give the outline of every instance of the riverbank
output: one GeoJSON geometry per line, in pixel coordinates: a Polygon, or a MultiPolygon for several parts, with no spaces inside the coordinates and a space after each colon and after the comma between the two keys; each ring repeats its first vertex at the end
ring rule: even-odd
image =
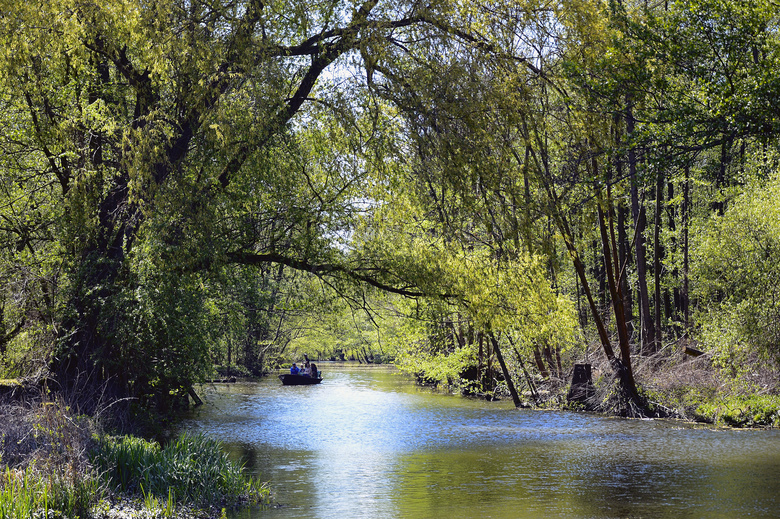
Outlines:
{"type": "Polygon", "coordinates": [[[737,428],[780,428],[780,380],[776,371],[759,359],[746,359],[738,372],[727,366],[718,366],[708,354],[693,356],[685,353],[685,349],[680,348],[677,352],[643,359],[637,364],[637,373],[645,395],[652,404],[673,410],[679,418],[737,428]]]}
{"type": "Polygon", "coordinates": [[[239,466],[229,460],[218,441],[201,436],[182,436],[164,445],[131,436],[109,436],[94,418],[74,414],[68,407],[56,402],[36,401],[27,403],[7,402],[0,406],[0,517],[12,519],[36,516],[124,519],[168,517],[203,519],[221,517],[224,509],[268,501],[269,489],[259,481],[245,476],[239,466]]]}
{"type": "MultiPolygon", "coordinates": [[[[633,367],[641,397],[645,399],[649,412],[655,416],[735,428],[780,428],[780,381],[776,372],[757,360],[745,364],[748,368],[737,376],[714,364],[707,354],[691,356],[684,348],[663,351],[651,356],[635,356],[633,367]]],[[[542,396],[535,406],[546,409],[584,409],[606,415],[621,415],[620,402],[616,397],[614,374],[608,363],[596,352],[585,361],[592,366],[594,393],[585,405],[566,401],[571,377],[537,379],[537,386],[542,396]]]]}
{"type": "MultiPolygon", "coordinates": [[[[614,372],[598,347],[576,358],[566,358],[562,365],[571,367],[532,375],[525,371],[513,379],[520,397],[521,407],[551,410],[582,410],[609,416],[664,418],[738,428],[780,428],[780,378],[771,365],[758,358],[742,358],[738,367],[725,365],[707,354],[675,342],[654,355],[635,355],[631,361],[639,395],[638,401],[628,399],[617,383],[614,372]],[[574,368],[576,364],[589,366],[593,384],[585,391],[579,391],[574,401],[569,397],[574,368]]],[[[483,389],[485,381],[476,381],[477,369],[465,369],[456,362],[449,372],[441,362],[422,363],[400,367],[421,385],[468,396],[489,399],[512,399],[502,373],[494,366],[488,379],[492,382],[488,391],[483,389]]]]}

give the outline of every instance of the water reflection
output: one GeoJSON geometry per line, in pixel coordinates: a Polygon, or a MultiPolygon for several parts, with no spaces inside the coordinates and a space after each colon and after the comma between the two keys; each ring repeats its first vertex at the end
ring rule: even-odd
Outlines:
{"type": "Polygon", "coordinates": [[[514,410],[509,402],[484,402],[428,392],[383,367],[325,365],[326,379],[318,386],[283,387],[276,379],[219,387],[206,395],[208,403],[184,421],[187,429],[203,431],[227,442],[233,456],[272,485],[278,507],[270,510],[243,510],[237,517],[256,518],[331,517],[418,518],[483,517],[506,518],[538,517],[579,518],[665,517],[776,517],[780,498],[780,436],[777,431],[726,431],[685,426],[659,421],[628,421],[568,413],[514,410]]]}

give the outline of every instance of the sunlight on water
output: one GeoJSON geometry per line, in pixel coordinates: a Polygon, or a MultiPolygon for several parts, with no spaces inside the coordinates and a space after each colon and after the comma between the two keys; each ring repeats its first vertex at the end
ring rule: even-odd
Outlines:
{"type": "Polygon", "coordinates": [[[487,402],[440,394],[418,387],[389,368],[322,363],[326,378],[321,385],[285,387],[274,376],[257,383],[242,383],[202,388],[207,404],[193,412],[183,423],[184,429],[200,431],[226,441],[233,456],[272,485],[276,506],[268,510],[246,509],[235,515],[242,518],[527,518],[688,518],[777,517],[780,504],[780,434],[776,431],[727,431],[661,421],[622,420],[574,413],[514,410],[510,402],[487,402]]]}

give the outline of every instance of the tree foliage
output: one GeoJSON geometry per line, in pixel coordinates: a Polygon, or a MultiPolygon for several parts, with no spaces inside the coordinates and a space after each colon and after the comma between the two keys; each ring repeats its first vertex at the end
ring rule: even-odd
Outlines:
{"type": "Polygon", "coordinates": [[[778,14],[772,0],[682,0],[653,5],[639,2],[431,2],[389,0],[294,2],[167,0],[155,2],[58,0],[8,4],[0,16],[4,52],[0,59],[0,353],[9,372],[46,368],[64,391],[90,387],[112,397],[133,396],[157,402],[210,375],[211,363],[240,363],[256,374],[279,359],[292,341],[313,328],[360,344],[372,328],[361,317],[357,335],[344,334],[344,322],[362,308],[371,317],[381,289],[396,313],[418,317],[425,326],[393,327],[393,334],[414,346],[405,358],[456,359],[448,374],[470,363],[486,370],[495,356],[508,387],[526,357],[543,373],[558,364],[550,352],[597,341],[631,398],[637,398],[631,358],[658,352],[666,342],[692,336],[712,345],[719,333],[731,345],[773,356],[773,305],[761,300],[773,291],[771,213],[778,129],[778,14]],[[310,322],[330,309],[337,318],[312,327],[310,322]],[[726,252],[747,262],[728,271],[726,252]]]}
{"type": "Polygon", "coordinates": [[[778,179],[774,176],[767,182],[762,182],[734,200],[722,217],[716,216],[705,222],[694,247],[697,284],[697,294],[702,300],[701,312],[702,340],[714,354],[718,362],[735,371],[740,371],[751,365],[744,362],[751,357],[757,357],[776,366],[780,356],[778,348],[778,275],[777,257],[780,252],[780,230],[778,226],[778,179]]]}

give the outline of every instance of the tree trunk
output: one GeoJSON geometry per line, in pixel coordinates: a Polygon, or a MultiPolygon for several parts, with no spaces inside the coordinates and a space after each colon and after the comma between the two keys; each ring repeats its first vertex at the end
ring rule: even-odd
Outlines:
{"type": "Polygon", "coordinates": [[[487,386],[486,379],[484,361],[483,335],[481,332],[477,332],[478,350],[478,375],[480,386],[480,390],[485,391],[487,386]]]}
{"type": "Polygon", "coordinates": [[[722,216],[725,210],[725,203],[723,200],[723,189],[728,185],[727,176],[728,167],[732,160],[732,154],[731,150],[734,140],[732,136],[725,137],[721,145],[721,153],[719,166],[714,188],[715,189],[714,200],[711,204],[712,211],[722,216]]]}
{"type": "Polygon", "coordinates": [[[509,339],[510,343],[512,346],[515,354],[519,364],[520,365],[527,383],[530,392],[535,403],[539,402],[538,394],[537,390],[532,378],[527,370],[524,362],[520,353],[511,338],[510,336],[509,339]]]}
{"type": "MultiPolygon", "coordinates": [[[[674,281],[674,287],[672,291],[672,299],[668,314],[670,320],[674,323],[673,326],[675,337],[679,338],[681,330],[679,325],[682,314],[681,292],[680,285],[680,271],[675,260],[673,269],[671,274],[674,281]]],[[[676,206],[671,203],[675,197],[674,186],[674,182],[670,179],[668,183],[668,199],[670,203],[668,207],[668,227],[671,235],[670,244],[670,256],[676,257],[679,249],[677,233],[677,224],[676,219],[678,216],[676,206]]]]}
{"type": "MultiPolygon", "coordinates": [[[[654,351],[655,343],[655,326],[650,310],[649,297],[647,283],[646,254],[644,233],[646,226],[646,217],[644,205],[640,202],[639,189],[639,180],[637,174],[637,159],[635,147],[630,147],[628,153],[629,174],[631,181],[631,195],[632,215],[634,220],[636,263],[640,304],[640,318],[642,326],[642,353],[649,354],[654,351]]],[[[627,104],[626,127],[629,137],[634,131],[634,124],[632,104],[628,99],[627,104]]]]}
{"type": "Polygon", "coordinates": [[[655,308],[655,344],[652,350],[657,351],[661,350],[662,340],[662,305],[661,292],[662,270],[662,261],[664,254],[664,249],[661,243],[661,233],[662,215],[664,183],[664,178],[660,167],[657,173],[654,233],[654,279],[655,285],[654,290],[655,308]]]}
{"type": "MultiPolygon", "coordinates": [[[[618,242],[617,246],[618,254],[618,262],[615,268],[619,268],[617,275],[619,282],[621,292],[623,296],[624,319],[626,324],[629,340],[633,336],[635,331],[634,326],[633,305],[632,294],[628,281],[628,269],[631,259],[631,246],[629,241],[627,229],[628,223],[628,215],[629,209],[621,200],[618,204],[617,212],[618,242]]],[[[616,173],[618,179],[622,179],[624,174],[624,161],[619,156],[614,159],[614,165],[616,173]]],[[[619,115],[615,115],[615,128],[614,133],[616,145],[620,147],[622,141],[621,136],[621,129],[619,125],[620,119],[619,115]]]]}
{"type": "Polygon", "coordinates": [[[545,344],[543,348],[544,356],[545,359],[549,368],[550,373],[556,377],[560,376],[559,375],[553,357],[549,344],[545,344]]]}
{"type": "Polygon", "coordinates": [[[514,404],[516,408],[522,406],[522,403],[517,392],[503,357],[497,340],[493,332],[489,330],[488,334],[500,365],[514,404]]]}
{"type": "MultiPolygon", "coordinates": [[[[614,269],[614,264],[619,261],[615,245],[615,240],[613,227],[607,220],[612,211],[610,207],[605,213],[599,200],[598,210],[600,233],[602,240],[602,246],[608,282],[618,336],[622,362],[626,370],[625,379],[631,388],[636,388],[632,369],[630,347],[623,305],[623,299],[620,289],[620,284],[615,277],[615,272],[619,267],[614,269]]],[[[606,204],[611,204],[608,196],[606,204]]]]}
{"type": "Polygon", "coordinates": [[[630,247],[626,230],[628,219],[628,208],[621,202],[618,207],[618,254],[620,269],[619,277],[620,287],[624,300],[624,319],[626,323],[629,340],[635,334],[632,293],[628,280],[628,268],[631,260],[630,247]]]}
{"type": "Polygon", "coordinates": [[[533,350],[535,362],[539,371],[543,378],[548,379],[550,378],[550,374],[545,365],[540,351],[538,345],[534,345],[534,352],[533,350]]]}
{"type": "Polygon", "coordinates": [[[683,255],[683,287],[681,293],[681,304],[683,312],[683,321],[684,331],[687,332],[690,326],[689,303],[689,235],[690,209],[690,168],[687,164],[685,167],[685,177],[683,189],[683,201],[681,211],[683,231],[682,241],[683,255]]]}

